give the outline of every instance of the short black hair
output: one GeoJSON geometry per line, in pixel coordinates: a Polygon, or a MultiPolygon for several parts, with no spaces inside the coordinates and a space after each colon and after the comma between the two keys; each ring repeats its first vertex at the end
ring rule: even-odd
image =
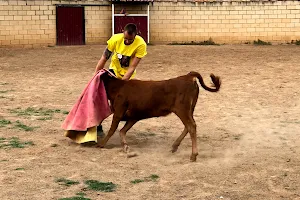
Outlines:
{"type": "Polygon", "coordinates": [[[130,35],[134,35],[132,34],[136,35],[137,33],[137,29],[136,25],[132,23],[129,23],[125,26],[124,31],[128,31],[126,32],[130,35]]]}

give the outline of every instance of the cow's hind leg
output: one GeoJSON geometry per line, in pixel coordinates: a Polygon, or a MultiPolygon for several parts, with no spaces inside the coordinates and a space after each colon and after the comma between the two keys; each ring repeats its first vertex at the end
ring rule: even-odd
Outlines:
{"type": "MultiPolygon", "coordinates": [[[[190,157],[191,162],[192,161],[196,161],[196,158],[198,154],[197,143],[196,128],[196,124],[194,118],[193,120],[192,112],[188,112],[185,110],[180,111],[182,112],[175,112],[176,115],[180,118],[184,125],[186,130],[190,133],[191,138],[192,142],[192,153],[190,157]]],[[[173,145],[173,150],[174,148],[174,144],[179,146],[180,143],[186,134],[184,129],[182,134],[179,136],[173,145]],[[178,140],[178,143],[175,143],[177,142],[178,140]]]]}
{"type": "Polygon", "coordinates": [[[171,149],[172,153],[175,153],[178,149],[178,148],[182,141],[185,136],[187,135],[188,131],[186,127],[185,127],[182,133],[176,140],[173,144],[172,147],[172,151],[171,149]]]}
{"type": "Polygon", "coordinates": [[[128,120],[122,129],[121,129],[119,134],[120,134],[121,143],[123,147],[124,151],[124,152],[128,152],[129,151],[129,147],[126,141],[126,134],[129,129],[138,121],[136,120],[129,120],[129,122],[128,120]]]}
{"type": "Polygon", "coordinates": [[[196,158],[198,154],[197,145],[196,126],[195,120],[193,119],[193,115],[195,107],[197,102],[197,98],[199,93],[199,90],[197,84],[195,84],[195,90],[192,91],[195,92],[192,99],[190,107],[188,106],[184,108],[179,109],[177,112],[174,112],[181,120],[183,123],[185,127],[182,133],[176,140],[173,144],[172,147],[172,151],[173,153],[176,152],[180,144],[184,138],[187,134],[189,132],[191,136],[192,142],[192,150],[191,161],[196,161],[196,158]]]}
{"type": "Polygon", "coordinates": [[[192,118],[194,117],[191,117],[190,122],[187,128],[188,128],[188,131],[190,134],[192,142],[192,154],[190,158],[191,161],[195,162],[196,160],[197,154],[198,156],[197,141],[196,124],[194,119],[192,118]]]}

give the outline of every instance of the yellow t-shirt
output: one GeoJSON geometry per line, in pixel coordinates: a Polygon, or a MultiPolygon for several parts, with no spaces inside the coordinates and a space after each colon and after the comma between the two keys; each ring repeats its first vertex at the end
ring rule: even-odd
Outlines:
{"type": "MultiPolygon", "coordinates": [[[[134,57],[141,58],[147,55],[146,47],[146,43],[145,42],[141,36],[136,35],[133,43],[129,45],[125,45],[124,42],[124,35],[123,33],[119,33],[114,35],[107,41],[107,49],[113,53],[111,60],[111,63],[109,67],[111,69],[115,72],[116,76],[121,79],[124,76],[128,69],[134,57]]],[[[136,72],[136,69],[133,74],[130,79],[131,79],[135,76],[136,72]]]]}

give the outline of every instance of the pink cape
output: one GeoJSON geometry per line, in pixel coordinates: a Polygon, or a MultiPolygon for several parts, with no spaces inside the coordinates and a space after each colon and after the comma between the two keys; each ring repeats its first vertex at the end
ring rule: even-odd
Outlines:
{"type": "Polygon", "coordinates": [[[103,81],[101,79],[101,75],[107,71],[103,69],[98,72],[88,83],[81,95],[69,113],[66,118],[61,127],[65,130],[85,131],[89,128],[97,126],[106,118],[112,113],[109,105],[103,81]]]}

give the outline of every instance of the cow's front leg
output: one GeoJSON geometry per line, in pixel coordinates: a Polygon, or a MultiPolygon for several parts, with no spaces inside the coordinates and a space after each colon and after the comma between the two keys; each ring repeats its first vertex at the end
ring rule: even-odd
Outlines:
{"type": "Polygon", "coordinates": [[[107,135],[105,137],[97,146],[103,148],[106,144],[107,142],[114,133],[116,130],[120,121],[121,121],[121,117],[118,117],[114,115],[113,118],[112,123],[107,135]]]}
{"type": "Polygon", "coordinates": [[[129,151],[129,147],[126,141],[126,134],[129,129],[138,121],[136,120],[130,120],[128,121],[127,121],[122,129],[121,128],[119,135],[120,133],[121,144],[123,147],[124,152],[128,153],[129,151]]]}
{"type": "Polygon", "coordinates": [[[113,106],[114,113],[111,126],[106,137],[102,140],[98,146],[102,148],[104,147],[111,136],[113,135],[117,128],[127,109],[126,104],[125,100],[124,102],[124,97],[121,95],[116,96],[117,100],[111,102],[113,106]]]}

